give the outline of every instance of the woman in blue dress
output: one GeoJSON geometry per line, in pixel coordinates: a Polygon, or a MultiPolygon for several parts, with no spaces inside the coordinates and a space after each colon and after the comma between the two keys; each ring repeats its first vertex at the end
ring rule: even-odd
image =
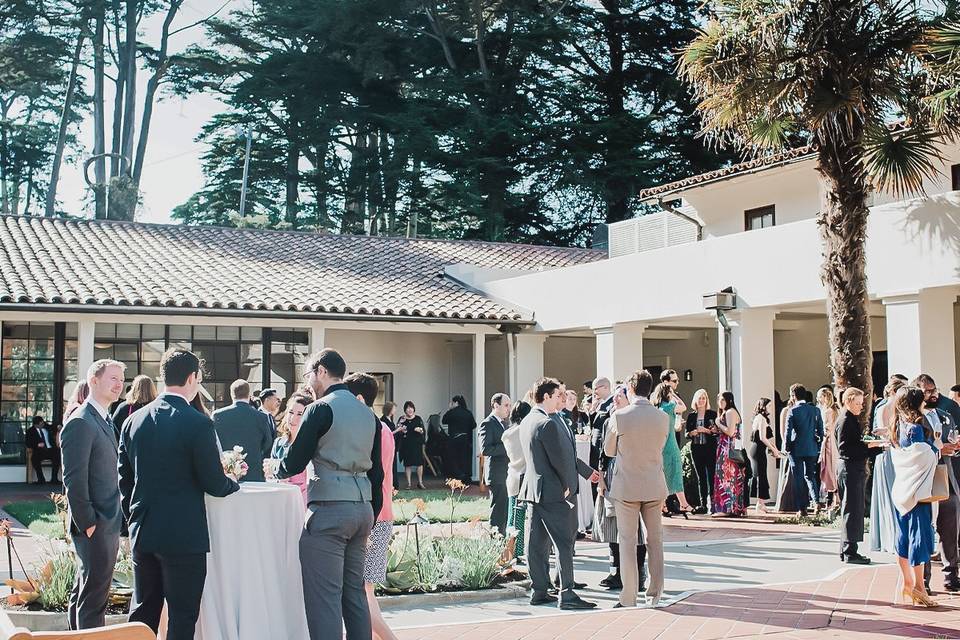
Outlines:
{"type": "Polygon", "coordinates": [[[930,496],[918,495],[919,479],[925,477],[936,466],[939,454],[934,442],[934,433],[921,413],[925,395],[917,387],[905,387],[898,392],[895,399],[897,419],[891,434],[891,440],[896,449],[892,454],[897,470],[893,491],[897,505],[896,523],[897,529],[896,550],[903,583],[902,598],[920,606],[933,607],[938,605],[926,592],[923,579],[924,564],[929,562],[934,549],[934,534],[931,503],[918,501],[930,496]]]}

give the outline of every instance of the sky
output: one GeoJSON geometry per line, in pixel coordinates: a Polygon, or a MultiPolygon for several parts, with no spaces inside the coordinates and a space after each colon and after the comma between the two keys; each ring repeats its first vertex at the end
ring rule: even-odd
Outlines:
{"type": "MultiPolygon", "coordinates": [[[[204,184],[200,159],[206,146],[195,141],[202,127],[212,116],[226,107],[207,93],[184,98],[164,96],[155,104],[142,179],[141,206],[137,213],[137,221],[163,223],[171,222],[170,214],[174,208],[184,202],[204,184]]],[[[78,139],[85,147],[82,159],[77,163],[64,166],[57,195],[64,210],[72,214],[93,217],[92,207],[82,172],[82,164],[93,151],[93,122],[91,114],[77,130],[78,139]]],[[[225,16],[232,7],[239,7],[244,0],[186,0],[173,25],[173,29],[188,25],[210,15],[226,3],[226,7],[217,15],[225,16]]],[[[205,39],[204,27],[198,26],[171,37],[170,50],[176,52],[205,39]]],[[[162,13],[143,21],[140,38],[144,42],[156,45],[159,41],[162,13]]],[[[142,69],[138,76],[138,104],[137,124],[139,128],[147,74],[142,69]]],[[[106,101],[108,147],[113,102],[112,83],[108,81],[106,101]]],[[[92,75],[86,79],[87,91],[92,93],[92,75]]]]}

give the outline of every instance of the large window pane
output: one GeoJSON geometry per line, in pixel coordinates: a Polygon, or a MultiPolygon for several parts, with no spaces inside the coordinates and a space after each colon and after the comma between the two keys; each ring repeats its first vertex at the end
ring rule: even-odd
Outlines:
{"type": "Polygon", "coordinates": [[[47,359],[52,359],[54,356],[54,338],[31,339],[29,344],[30,354],[30,358],[47,359]]]}
{"type": "Polygon", "coordinates": [[[145,340],[158,340],[163,341],[165,337],[165,325],[141,325],[142,337],[145,340]]]}
{"type": "Polygon", "coordinates": [[[143,361],[156,362],[160,361],[165,350],[165,344],[163,340],[152,340],[154,341],[143,342],[141,345],[141,358],[143,361]]]}
{"type": "Polygon", "coordinates": [[[171,342],[176,341],[181,341],[190,342],[192,338],[191,327],[187,325],[171,325],[169,328],[169,338],[171,342]]]}
{"type": "Polygon", "coordinates": [[[116,325],[112,323],[96,323],[94,334],[95,338],[116,338],[116,325]]]}
{"type": "Polygon", "coordinates": [[[29,350],[29,340],[25,338],[10,338],[4,337],[2,343],[2,358],[27,358],[29,350]]]}
{"type": "Polygon", "coordinates": [[[216,332],[217,341],[238,341],[240,338],[240,327],[217,327],[216,332]]]}
{"type": "Polygon", "coordinates": [[[64,354],[66,359],[78,359],[78,344],[77,340],[73,339],[68,339],[64,341],[64,354]]]}
{"type": "Polygon", "coordinates": [[[193,329],[193,340],[208,340],[212,341],[216,339],[216,327],[212,326],[195,326],[193,329]]]}
{"type": "Polygon", "coordinates": [[[29,378],[31,383],[39,381],[52,381],[54,378],[54,364],[53,360],[31,360],[29,368],[29,378]]]}
{"type": "Polygon", "coordinates": [[[119,339],[140,339],[140,325],[136,324],[116,324],[116,337],[119,339]]]}
{"type": "Polygon", "coordinates": [[[0,379],[9,382],[25,382],[28,378],[27,372],[28,366],[26,359],[3,359],[0,368],[0,379]]]}

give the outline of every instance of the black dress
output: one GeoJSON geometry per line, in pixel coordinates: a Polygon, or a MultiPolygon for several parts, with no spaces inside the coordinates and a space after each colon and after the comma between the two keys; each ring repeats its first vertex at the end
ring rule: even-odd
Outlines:
{"type": "Polygon", "coordinates": [[[110,419],[114,425],[117,441],[119,442],[123,424],[131,414],[146,405],[143,404],[132,404],[124,400],[117,405],[110,419]]]}
{"type": "Polygon", "coordinates": [[[406,427],[406,432],[397,434],[398,436],[402,435],[402,439],[400,442],[400,457],[401,461],[405,467],[418,467],[424,465],[423,452],[423,448],[425,441],[425,429],[424,424],[420,416],[416,415],[413,418],[409,419],[404,416],[397,421],[397,427],[406,427]],[[418,427],[421,431],[419,432],[415,431],[418,427]]]}
{"type": "Polygon", "coordinates": [[[469,484],[472,474],[473,442],[473,433],[477,426],[474,417],[470,411],[459,406],[455,406],[447,411],[443,416],[442,423],[446,425],[450,440],[452,471],[453,476],[469,484]]]}
{"type": "MultiPolygon", "coordinates": [[[[712,501],[712,495],[716,470],[716,460],[718,444],[717,436],[712,434],[708,435],[701,434],[691,435],[691,432],[699,426],[708,428],[715,426],[717,415],[713,410],[706,410],[702,422],[698,417],[697,411],[693,411],[687,416],[685,430],[691,441],[691,451],[697,476],[699,491],[699,505],[704,508],[708,507],[708,497],[712,501]]],[[[689,500],[692,496],[687,496],[689,500]]]]}

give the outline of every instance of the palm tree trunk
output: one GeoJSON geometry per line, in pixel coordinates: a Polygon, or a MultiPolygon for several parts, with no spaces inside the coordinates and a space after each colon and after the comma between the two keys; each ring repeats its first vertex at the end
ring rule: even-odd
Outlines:
{"type": "Polygon", "coordinates": [[[860,146],[854,143],[845,144],[841,142],[831,148],[821,148],[818,159],[818,170],[821,176],[821,206],[817,221],[823,248],[821,278],[826,290],[829,329],[830,361],[836,388],[842,389],[853,386],[863,390],[868,400],[872,397],[872,355],[869,304],[867,289],[865,244],[869,209],[866,202],[869,192],[865,178],[858,170],[860,146]]]}

